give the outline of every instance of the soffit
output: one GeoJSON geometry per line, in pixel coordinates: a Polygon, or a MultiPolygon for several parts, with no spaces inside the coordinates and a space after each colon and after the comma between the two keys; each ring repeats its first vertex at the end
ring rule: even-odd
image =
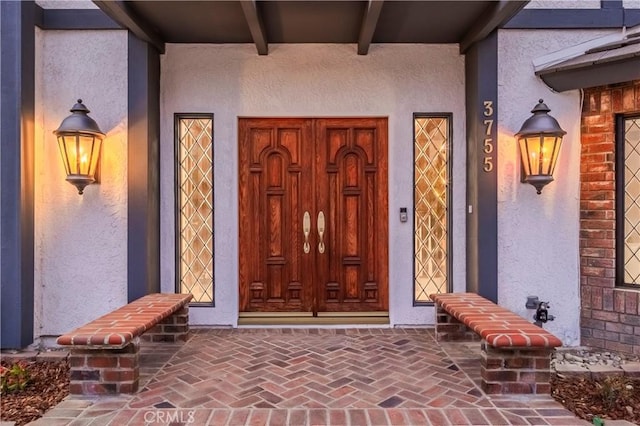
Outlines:
{"type": "Polygon", "coordinates": [[[163,0],[101,1],[93,0],[102,10],[122,25],[130,29],[134,27],[143,32],[157,46],[162,43],[257,43],[263,42],[265,46],[269,43],[359,43],[359,53],[361,44],[376,43],[459,43],[467,47],[507,21],[525,5],[527,1],[462,0],[456,1],[403,1],[389,0],[355,1],[351,0],[335,1],[305,1],[283,0],[249,1],[173,1],[163,0]]]}

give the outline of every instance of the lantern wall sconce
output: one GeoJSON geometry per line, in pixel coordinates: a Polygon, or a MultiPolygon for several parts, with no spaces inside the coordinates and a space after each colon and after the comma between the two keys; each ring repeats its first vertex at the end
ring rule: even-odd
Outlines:
{"type": "Polygon", "coordinates": [[[515,136],[518,142],[522,163],[521,182],[531,184],[536,188],[537,194],[540,194],[543,187],[554,180],[553,175],[558,158],[563,137],[566,133],[560,126],[557,120],[548,114],[550,110],[541,98],[538,104],[530,111],[534,114],[524,122],[520,130],[515,136]]]}
{"type": "Polygon", "coordinates": [[[90,112],[80,98],[71,110],[72,114],[65,118],[55,132],[67,176],[66,180],[77,188],[79,194],[83,194],[84,189],[87,185],[98,182],[98,171],[102,142],[105,136],[96,123],[88,114],[90,112]]]}

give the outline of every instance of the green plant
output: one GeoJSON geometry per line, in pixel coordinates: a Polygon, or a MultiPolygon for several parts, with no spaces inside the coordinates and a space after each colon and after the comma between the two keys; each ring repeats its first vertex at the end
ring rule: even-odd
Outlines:
{"type": "Polygon", "coordinates": [[[604,406],[609,409],[613,408],[616,405],[628,398],[631,391],[626,380],[622,377],[618,376],[609,376],[600,382],[596,382],[599,392],[599,394],[604,406]]]}
{"type": "Polygon", "coordinates": [[[30,375],[26,363],[22,361],[18,361],[9,367],[0,366],[0,390],[2,393],[6,393],[24,390],[29,383],[30,379],[30,375]]]}

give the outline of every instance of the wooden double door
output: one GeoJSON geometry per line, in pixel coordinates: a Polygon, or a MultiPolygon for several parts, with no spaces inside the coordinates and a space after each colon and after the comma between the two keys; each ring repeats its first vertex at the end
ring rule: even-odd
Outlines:
{"type": "Polygon", "coordinates": [[[240,312],[299,312],[304,313],[388,311],[388,261],[387,118],[240,118],[239,123],[239,257],[240,312]]]}

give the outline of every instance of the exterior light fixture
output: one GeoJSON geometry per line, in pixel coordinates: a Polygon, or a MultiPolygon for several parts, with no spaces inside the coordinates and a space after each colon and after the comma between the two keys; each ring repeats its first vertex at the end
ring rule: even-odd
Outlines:
{"type": "Polygon", "coordinates": [[[560,126],[556,119],[548,114],[550,110],[541,98],[532,111],[533,115],[524,122],[519,132],[515,135],[518,141],[522,162],[522,171],[521,182],[529,183],[535,187],[539,195],[543,187],[554,180],[553,175],[556,165],[563,137],[566,133],[560,126]]]}
{"type": "Polygon", "coordinates": [[[102,142],[105,136],[93,119],[86,114],[90,112],[79,98],[71,110],[72,114],[65,118],[54,133],[57,137],[59,147],[67,176],[66,180],[77,188],[79,194],[83,194],[84,187],[97,181],[96,174],[99,163],[102,142]]]}

